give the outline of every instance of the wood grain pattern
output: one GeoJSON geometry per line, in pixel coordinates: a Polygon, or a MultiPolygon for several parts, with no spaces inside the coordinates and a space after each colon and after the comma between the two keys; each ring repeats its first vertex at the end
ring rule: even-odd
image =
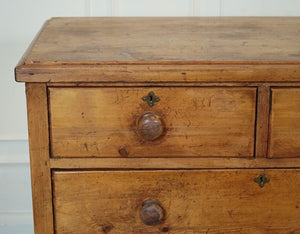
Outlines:
{"type": "Polygon", "coordinates": [[[267,168],[300,168],[300,158],[275,158],[271,159],[267,158],[191,158],[183,157],[181,158],[171,158],[173,159],[165,158],[54,158],[50,159],[50,167],[56,169],[72,169],[76,168],[81,169],[99,168],[108,169],[204,169],[206,168],[213,169],[224,168],[222,169],[237,168],[245,168],[243,169],[252,168],[258,168],[262,169],[267,168]]]}
{"type": "Polygon", "coordinates": [[[26,59],[25,64],[38,63],[68,63],[77,62],[82,63],[121,62],[125,63],[136,62],[152,62],[159,63],[163,61],[186,61],[221,62],[229,63],[233,61],[244,62],[300,62],[300,34],[299,29],[300,17],[189,17],[141,17],[117,18],[54,18],[48,22],[26,59]]]}
{"type": "MultiPolygon", "coordinates": [[[[134,87],[166,87],[164,86],[179,87],[183,86],[186,87],[255,87],[262,86],[262,82],[247,82],[243,83],[239,82],[220,82],[216,83],[212,82],[197,82],[199,83],[193,82],[185,82],[187,83],[181,82],[155,83],[151,82],[143,83],[83,83],[81,82],[77,83],[71,82],[61,83],[57,83],[53,82],[55,83],[46,83],[48,88],[49,87],[129,87],[127,88],[134,87]]],[[[263,86],[270,87],[270,86],[279,87],[295,87],[293,86],[299,87],[300,83],[296,82],[292,83],[286,82],[282,83],[274,82],[265,82],[264,81],[263,86]]]]}
{"type": "Polygon", "coordinates": [[[55,18],[47,22],[25,59],[23,64],[19,64],[16,69],[16,80],[30,82],[172,82],[280,82],[284,81],[299,82],[300,66],[300,33],[298,29],[300,22],[300,17],[196,17],[161,17],[123,18],[55,18]]]}
{"type": "Polygon", "coordinates": [[[149,64],[141,65],[137,64],[129,65],[116,64],[110,65],[44,65],[40,64],[24,65],[16,68],[16,80],[28,82],[82,82],[89,83],[87,82],[119,83],[123,84],[132,83],[148,83],[153,82],[157,83],[182,82],[186,83],[195,82],[240,82],[244,83],[255,82],[299,82],[300,72],[300,64],[252,64],[248,65],[238,64],[179,64],[170,65],[169,63],[162,64],[149,64]]]}
{"type": "Polygon", "coordinates": [[[270,141],[270,157],[300,157],[300,88],[272,88],[272,106],[270,132],[271,130],[270,141]]]}
{"type": "Polygon", "coordinates": [[[28,117],[29,142],[30,150],[31,181],[34,213],[34,229],[36,234],[53,234],[53,222],[52,199],[51,176],[49,158],[50,158],[49,151],[48,113],[47,106],[47,91],[46,84],[36,83],[38,84],[26,84],[27,105],[28,117]]]}
{"type": "Polygon", "coordinates": [[[168,232],[173,233],[202,233],[206,232],[219,233],[297,233],[300,229],[300,170],[244,170],[184,171],[83,171],[63,172],[55,171],[54,176],[54,205],[56,234],[67,233],[158,233],[168,232]],[[143,201],[153,199],[159,201],[166,213],[165,221],[154,226],[148,226],[142,223],[139,216],[139,210],[143,201]],[[271,181],[261,188],[253,180],[263,172],[271,181]]]}
{"type": "Polygon", "coordinates": [[[257,110],[256,131],[256,146],[255,156],[258,157],[266,157],[267,155],[268,141],[268,134],[270,106],[270,87],[264,86],[260,86],[259,88],[258,86],[257,97],[257,110]]]}
{"type": "Polygon", "coordinates": [[[139,88],[49,88],[50,94],[51,130],[51,148],[53,157],[120,157],[118,152],[120,148],[125,149],[129,157],[193,157],[198,156],[209,157],[213,156],[224,157],[253,157],[254,143],[255,115],[256,88],[203,88],[165,87],[139,88]],[[145,114],[150,112],[159,116],[164,125],[164,135],[153,141],[144,141],[137,133],[137,121],[145,114]],[[147,95],[151,90],[161,99],[153,107],[149,107],[147,103],[142,100],[143,96],[147,95]]]}

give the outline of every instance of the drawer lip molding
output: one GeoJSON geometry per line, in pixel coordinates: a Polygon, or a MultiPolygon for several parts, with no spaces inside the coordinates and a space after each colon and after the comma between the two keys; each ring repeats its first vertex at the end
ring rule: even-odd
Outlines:
{"type": "Polygon", "coordinates": [[[197,232],[208,229],[213,232],[244,230],[250,233],[265,232],[292,232],[299,229],[300,214],[299,210],[300,194],[300,170],[278,169],[270,169],[236,170],[162,170],[98,171],[52,171],[55,230],[59,233],[94,233],[106,226],[118,233],[155,233],[164,228],[180,233],[184,230],[197,232]],[[145,225],[140,219],[139,214],[140,206],[147,200],[157,200],[165,212],[165,218],[159,224],[152,226],[145,225]],[[254,180],[263,173],[268,178],[268,182],[262,188],[254,180]]]}
{"type": "Polygon", "coordinates": [[[55,82],[51,83],[47,83],[47,87],[55,87],[53,88],[63,87],[67,88],[72,87],[129,87],[127,88],[136,87],[263,87],[292,87],[300,87],[300,81],[296,82],[241,82],[175,82],[142,82],[138,83],[134,82],[130,83],[124,83],[108,82],[104,83],[100,82],[79,82],[81,83],[71,82],[57,83],[55,82]]]}
{"type": "Polygon", "coordinates": [[[251,87],[134,87],[129,89],[125,87],[48,87],[50,132],[51,136],[51,157],[103,157],[110,158],[126,156],[135,158],[142,157],[254,157],[257,87],[251,87]],[[148,113],[159,115],[164,125],[163,135],[154,141],[146,141],[137,134],[136,126],[140,117],[148,113]],[[141,99],[152,90],[161,100],[151,107],[141,99]],[[120,149],[128,153],[120,155],[120,149]],[[172,151],[167,150],[172,147],[172,151]]]}
{"type": "Polygon", "coordinates": [[[93,83],[117,83],[121,84],[140,83],[167,83],[171,82],[178,83],[193,83],[207,82],[211,83],[216,82],[238,82],[242,83],[257,82],[299,82],[300,72],[300,62],[295,64],[254,64],[244,65],[238,64],[234,65],[228,64],[213,65],[215,64],[205,65],[141,65],[52,65],[23,65],[16,67],[15,72],[16,81],[23,82],[33,82],[62,83],[73,82],[82,83],[86,82],[93,83]]]}
{"type": "Polygon", "coordinates": [[[205,158],[135,158],[50,158],[50,167],[53,169],[82,169],[80,170],[89,169],[144,169],[142,170],[151,169],[222,169],[253,169],[258,168],[262,169],[267,168],[300,168],[300,157],[296,158],[286,158],[283,157],[279,158],[205,158]]]}

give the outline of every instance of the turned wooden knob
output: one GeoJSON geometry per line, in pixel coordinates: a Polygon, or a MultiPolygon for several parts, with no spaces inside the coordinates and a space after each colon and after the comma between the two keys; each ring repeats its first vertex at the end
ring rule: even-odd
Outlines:
{"type": "Polygon", "coordinates": [[[147,113],[140,118],[138,122],[138,132],[140,136],[146,140],[154,140],[159,137],[160,137],[163,131],[162,121],[161,121],[160,117],[152,113],[147,113]]]}
{"type": "Polygon", "coordinates": [[[140,216],[141,220],[144,224],[152,226],[157,224],[161,222],[163,220],[164,216],[164,211],[159,202],[155,200],[148,200],[144,201],[140,209],[140,216]]]}

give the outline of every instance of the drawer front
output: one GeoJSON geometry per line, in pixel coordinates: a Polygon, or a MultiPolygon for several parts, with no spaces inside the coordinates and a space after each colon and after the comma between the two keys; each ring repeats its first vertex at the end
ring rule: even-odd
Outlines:
{"type": "Polygon", "coordinates": [[[270,129],[271,133],[270,150],[270,157],[300,157],[300,88],[272,88],[272,99],[271,122],[270,129]]]}
{"type": "Polygon", "coordinates": [[[51,147],[52,157],[180,157],[184,156],[252,157],[254,148],[256,88],[210,88],[177,87],[163,88],[158,87],[146,88],[115,88],[111,87],[101,88],[85,87],[87,88],[49,88],[50,103],[51,147]],[[158,101],[149,105],[146,99],[158,101]],[[152,91],[154,92],[154,96],[146,96],[152,91]]]}
{"type": "Polygon", "coordinates": [[[187,171],[180,171],[75,171],[65,172],[55,171],[53,175],[55,230],[57,234],[64,233],[160,233],[166,232],[173,233],[200,233],[204,232],[221,233],[298,233],[300,229],[300,170],[217,170],[213,171],[201,170],[187,171]],[[253,180],[263,173],[270,180],[261,187],[253,180]]]}

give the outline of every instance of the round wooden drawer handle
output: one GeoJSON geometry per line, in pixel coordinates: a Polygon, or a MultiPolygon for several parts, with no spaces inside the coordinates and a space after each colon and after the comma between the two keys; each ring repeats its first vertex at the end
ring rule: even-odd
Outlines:
{"type": "Polygon", "coordinates": [[[159,202],[155,200],[148,200],[144,201],[140,209],[140,218],[141,220],[144,224],[152,226],[157,224],[161,222],[163,220],[164,216],[164,211],[159,202]]]}
{"type": "Polygon", "coordinates": [[[140,118],[138,122],[138,129],[137,129],[140,136],[146,140],[154,140],[161,136],[163,129],[162,121],[161,121],[160,117],[152,113],[147,113],[140,118]]]}

